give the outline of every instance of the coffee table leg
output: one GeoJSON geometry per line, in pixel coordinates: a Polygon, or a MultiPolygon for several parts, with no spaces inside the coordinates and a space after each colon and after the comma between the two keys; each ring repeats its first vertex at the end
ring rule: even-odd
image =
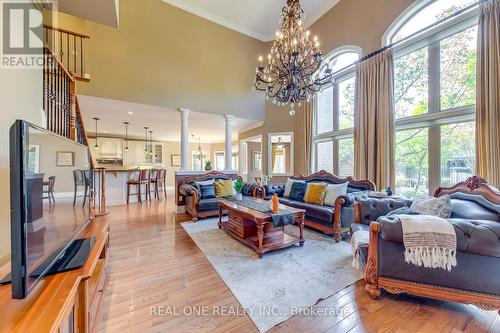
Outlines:
{"type": "Polygon", "coordinates": [[[303,235],[304,225],[304,217],[301,217],[299,221],[299,228],[300,232],[299,243],[301,247],[304,245],[304,239],[303,235]]]}
{"type": "Polygon", "coordinates": [[[219,229],[223,228],[222,227],[222,207],[220,206],[218,206],[219,221],[218,224],[219,229]]]}
{"type": "Polygon", "coordinates": [[[257,225],[258,244],[258,246],[257,253],[260,259],[263,257],[263,233],[264,235],[263,228],[263,224],[260,222],[258,222],[257,225]]]}

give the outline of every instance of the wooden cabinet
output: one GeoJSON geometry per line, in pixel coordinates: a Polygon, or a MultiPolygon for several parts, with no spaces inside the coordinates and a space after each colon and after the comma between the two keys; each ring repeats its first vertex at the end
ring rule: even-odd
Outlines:
{"type": "Polygon", "coordinates": [[[122,148],[123,140],[114,138],[100,138],[98,141],[99,148],[98,153],[100,158],[121,158],[123,154],[122,148]]]}
{"type": "Polygon", "coordinates": [[[163,144],[159,143],[153,143],[153,154],[146,153],[146,147],[143,141],[129,141],[129,151],[123,153],[123,164],[127,166],[133,165],[150,164],[163,164],[163,144]]]}
{"type": "Polygon", "coordinates": [[[103,220],[99,221],[94,220],[85,228],[79,236],[81,238],[95,237],[96,240],[85,265],[81,268],[45,277],[33,291],[25,299],[15,300],[11,298],[10,285],[0,286],[0,332],[21,333],[29,332],[46,333],[89,333],[96,332],[102,313],[103,296],[107,287],[108,273],[109,223],[103,220]]]}

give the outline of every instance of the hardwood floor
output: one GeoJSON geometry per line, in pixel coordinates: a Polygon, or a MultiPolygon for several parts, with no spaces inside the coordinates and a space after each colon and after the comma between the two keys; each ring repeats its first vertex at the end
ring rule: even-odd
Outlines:
{"type": "MultiPolygon", "coordinates": [[[[111,223],[110,280],[106,292],[99,332],[119,333],[181,332],[258,332],[250,318],[241,312],[222,315],[212,315],[212,309],[236,309],[240,305],[218,274],[178,222],[189,220],[185,214],[175,214],[173,193],[168,193],[169,199],[158,202],[108,208],[111,214],[103,218],[109,219],[111,223]],[[210,313],[182,313],[185,306],[194,311],[206,311],[210,313]]],[[[311,307],[317,311],[335,311],[335,315],[297,315],[273,328],[270,332],[472,332],[500,332],[500,317],[494,312],[486,312],[471,306],[420,298],[387,295],[378,301],[371,300],[363,290],[364,283],[359,281],[311,307]]]]}

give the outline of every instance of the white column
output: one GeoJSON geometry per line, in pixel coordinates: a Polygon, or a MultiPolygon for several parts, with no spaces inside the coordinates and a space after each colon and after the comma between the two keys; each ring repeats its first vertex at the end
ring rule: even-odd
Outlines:
{"type": "Polygon", "coordinates": [[[233,171],[232,166],[232,122],[233,116],[227,114],[224,116],[225,120],[225,171],[233,171]]]}
{"type": "Polygon", "coordinates": [[[189,124],[188,120],[190,111],[191,110],[182,108],[178,110],[181,114],[181,171],[188,171],[192,169],[189,166],[189,124]]]}

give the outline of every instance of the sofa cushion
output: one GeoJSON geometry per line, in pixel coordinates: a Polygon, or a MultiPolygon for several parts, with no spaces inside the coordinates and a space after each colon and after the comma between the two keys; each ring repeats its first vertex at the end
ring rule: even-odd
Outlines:
{"type": "Polygon", "coordinates": [[[323,202],[328,185],[324,183],[308,183],[304,197],[304,201],[307,203],[319,205],[323,205],[323,202]]]}
{"type": "Polygon", "coordinates": [[[233,181],[229,179],[230,180],[219,180],[214,183],[216,197],[223,197],[234,196],[236,193],[234,186],[233,181]]]}
{"type": "Polygon", "coordinates": [[[475,202],[466,200],[458,199],[451,199],[452,211],[451,218],[479,219],[480,220],[488,220],[500,222],[500,214],[497,214],[487,209],[475,202]]]}
{"type": "Polygon", "coordinates": [[[498,273],[500,270],[500,259],[493,257],[461,252],[456,253],[457,265],[450,271],[439,269],[433,269],[418,266],[405,262],[403,244],[379,240],[379,247],[378,266],[379,276],[420,283],[477,292],[500,295],[498,280],[498,273]]]}
{"type": "Polygon", "coordinates": [[[343,183],[339,184],[328,184],[328,186],[326,192],[324,201],[324,205],[332,206],[333,207],[335,206],[335,202],[336,200],[339,196],[347,194],[348,183],[343,183]]]}
{"type": "MultiPolygon", "coordinates": [[[[454,227],[457,238],[457,251],[495,257],[500,257],[500,223],[495,221],[463,219],[452,219],[447,219],[454,227]]],[[[392,242],[403,243],[403,237],[401,224],[396,216],[382,216],[377,219],[381,224],[381,237],[386,240],[392,242]]]]}
{"type": "Polygon", "coordinates": [[[218,199],[216,198],[212,198],[208,199],[203,199],[198,202],[198,205],[197,210],[200,211],[207,211],[218,210],[218,199]]]}
{"type": "Polygon", "coordinates": [[[411,212],[425,215],[431,215],[440,217],[446,219],[450,217],[451,213],[451,203],[449,195],[444,195],[440,197],[435,197],[423,196],[415,199],[410,208],[411,212]]]}
{"type": "Polygon", "coordinates": [[[288,177],[284,190],[283,196],[285,197],[289,197],[293,184],[297,182],[301,183],[305,183],[305,181],[299,180],[293,180],[289,178],[288,177]]]}
{"type": "Polygon", "coordinates": [[[214,183],[210,185],[198,185],[200,189],[201,197],[200,199],[209,199],[216,198],[216,195],[214,183]]]}
{"type": "Polygon", "coordinates": [[[288,200],[288,203],[282,202],[285,204],[295,208],[304,209],[305,211],[305,216],[308,217],[313,218],[330,225],[333,223],[334,211],[334,207],[316,205],[294,200],[288,200]]]}
{"type": "Polygon", "coordinates": [[[352,233],[353,233],[357,231],[369,231],[369,226],[365,224],[358,223],[354,223],[350,225],[350,226],[352,233]]]}
{"type": "Polygon", "coordinates": [[[289,199],[299,201],[303,201],[303,200],[307,186],[308,185],[304,182],[293,182],[290,192],[288,196],[289,199]]]}

